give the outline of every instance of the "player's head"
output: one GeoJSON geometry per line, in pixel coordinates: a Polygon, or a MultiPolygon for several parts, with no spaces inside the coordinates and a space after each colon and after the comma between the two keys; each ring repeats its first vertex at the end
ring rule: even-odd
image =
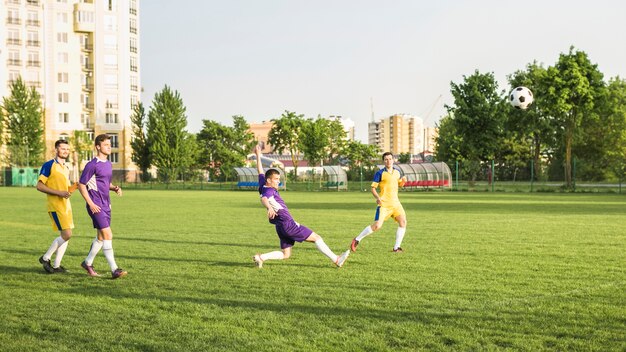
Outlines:
{"type": "Polygon", "coordinates": [[[392,167],[394,161],[393,154],[390,152],[386,152],[382,154],[382,159],[386,167],[388,168],[392,167]]]}
{"type": "Polygon", "coordinates": [[[68,141],[61,139],[60,139],[55,142],[55,149],[57,158],[59,158],[66,159],[69,155],[70,149],[68,141]]]}
{"type": "Polygon", "coordinates": [[[265,175],[266,181],[266,185],[278,189],[278,187],[280,183],[280,174],[278,170],[274,169],[270,169],[266,171],[265,175]]]}
{"type": "Polygon", "coordinates": [[[95,146],[97,151],[102,153],[106,155],[109,155],[111,151],[111,147],[110,136],[106,134],[101,134],[95,137],[95,146]]]}

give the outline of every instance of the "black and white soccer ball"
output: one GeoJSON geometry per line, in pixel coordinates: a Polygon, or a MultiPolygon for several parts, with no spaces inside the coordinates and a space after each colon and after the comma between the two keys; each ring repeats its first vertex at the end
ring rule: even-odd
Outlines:
{"type": "Polygon", "coordinates": [[[526,87],[521,86],[513,89],[510,94],[509,99],[510,104],[517,109],[526,110],[528,107],[534,100],[532,91],[526,87]]]}

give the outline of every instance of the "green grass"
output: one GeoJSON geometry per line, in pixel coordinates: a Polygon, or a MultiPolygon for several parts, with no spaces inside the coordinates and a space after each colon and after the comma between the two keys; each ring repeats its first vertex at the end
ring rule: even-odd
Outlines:
{"type": "MultiPolygon", "coordinates": [[[[56,235],[50,228],[43,195],[33,189],[0,188],[0,351],[83,351],[108,350],[162,351],[217,350],[255,351],[498,350],[626,350],[626,199],[625,195],[403,192],[401,196],[409,221],[403,254],[391,253],[396,225],[389,221],[380,231],[365,239],[343,268],[337,269],[310,244],[296,244],[291,260],[267,263],[261,271],[252,266],[251,255],[276,249],[278,241],[255,192],[200,191],[126,191],[123,198],[113,197],[113,243],[118,264],[130,273],[121,280],[88,277],[80,267],[94,234],[79,194],[72,197],[76,227],[63,263],[70,273],[46,275],[37,261],[56,235]]],[[[282,193],[296,220],[318,231],[336,253],[346,249],[352,238],[371,221],[374,211],[372,197],[368,193],[288,192],[282,193]]],[[[103,273],[108,266],[101,253],[93,265],[103,273]]]]}

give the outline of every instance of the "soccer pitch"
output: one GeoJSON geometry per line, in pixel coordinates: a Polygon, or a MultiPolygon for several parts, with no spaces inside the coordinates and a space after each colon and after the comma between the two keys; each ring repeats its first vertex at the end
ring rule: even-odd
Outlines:
{"type": "MultiPolygon", "coordinates": [[[[125,191],[121,199],[112,193],[114,247],[117,263],[130,273],[127,277],[111,281],[102,252],[93,264],[105,277],[89,278],[80,266],[95,234],[78,192],[72,198],[76,228],[64,259],[68,274],[46,274],[37,261],[57,234],[51,230],[45,207],[45,196],[34,189],[0,188],[0,257],[0,351],[176,351],[271,351],[502,350],[625,350],[626,339],[626,196],[604,194],[400,193],[407,214],[408,228],[401,253],[392,253],[396,224],[388,220],[381,230],[366,238],[339,270],[310,243],[297,244],[289,261],[268,261],[260,271],[253,264],[252,255],[278,248],[278,239],[255,192],[217,191],[125,191]]],[[[375,202],[369,193],[281,192],[295,219],[319,233],[336,253],[347,249],[352,238],[373,220],[375,202]]]]}

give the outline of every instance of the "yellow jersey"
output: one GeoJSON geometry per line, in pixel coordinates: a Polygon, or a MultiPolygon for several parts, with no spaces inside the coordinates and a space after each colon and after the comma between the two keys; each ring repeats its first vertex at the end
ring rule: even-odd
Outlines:
{"type": "Polygon", "coordinates": [[[372,188],[380,188],[379,195],[383,206],[386,206],[400,203],[398,196],[398,188],[404,185],[404,183],[401,178],[400,173],[397,169],[394,168],[390,171],[384,167],[374,174],[374,179],[371,185],[372,188]]]}
{"type": "MultiPolygon", "coordinates": [[[[68,191],[70,186],[69,175],[69,168],[64,164],[59,163],[55,158],[46,162],[42,165],[38,179],[40,181],[47,186],[53,189],[63,191],[68,191]]],[[[71,210],[71,203],[68,199],[54,195],[47,194],[47,207],[49,212],[57,212],[61,214],[68,214],[71,210]]]]}

